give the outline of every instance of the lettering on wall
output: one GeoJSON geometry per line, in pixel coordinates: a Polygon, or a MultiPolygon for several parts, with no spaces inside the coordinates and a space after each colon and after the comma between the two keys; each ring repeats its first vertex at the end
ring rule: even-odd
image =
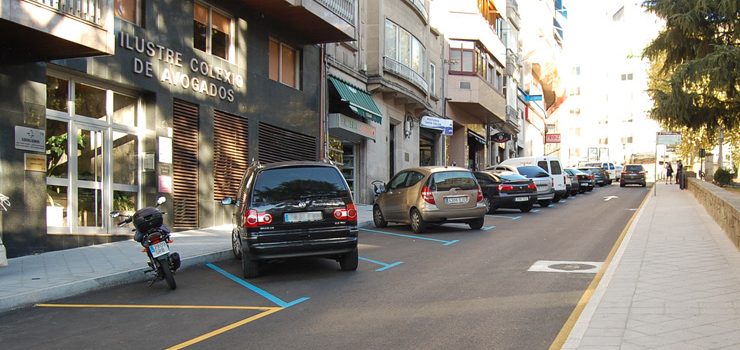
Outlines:
{"type": "Polygon", "coordinates": [[[245,83],[243,76],[230,70],[210,64],[197,58],[183,59],[182,53],[129,33],[119,32],[119,46],[124,49],[138,53],[146,57],[133,57],[133,73],[156,79],[171,86],[178,87],[230,102],[234,102],[235,90],[243,88],[245,83]],[[154,61],[165,63],[162,67],[161,72],[156,72],[154,61]]]}

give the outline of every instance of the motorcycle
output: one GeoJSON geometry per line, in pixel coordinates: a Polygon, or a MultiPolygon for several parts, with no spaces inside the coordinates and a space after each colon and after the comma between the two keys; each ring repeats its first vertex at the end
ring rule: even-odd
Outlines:
{"type": "Polygon", "coordinates": [[[176,282],[173,275],[180,266],[180,257],[178,253],[170,251],[169,244],[173,242],[170,237],[170,231],[163,223],[163,213],[157,208],[167,200],[163,197],[159,197],[155,207],[148,207],[137,210],[133,215],[124,215],[117,211],[112,211],[109,215],[113,218],[122,217],[125,219],[117,225],[121,227],[133,222],[135,229],[131,230],[135,233],[134,240],[138,242],[144,247],[143,251],[147,253],[149,260],[148,264],[151,269],[144,272],[146,273],[155,272],[155,277],[149,282],[149,287],[156,281],[164,279],[172,290],[176,289],[176,282]]]}

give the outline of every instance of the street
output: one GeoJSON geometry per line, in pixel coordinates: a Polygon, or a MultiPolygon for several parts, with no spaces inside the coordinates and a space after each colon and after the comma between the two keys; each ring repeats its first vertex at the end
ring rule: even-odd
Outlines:
{"type": "Polygon", "coordinates": [[[465,225],[447,224],[416,236],[405,226],[390,226],[383,229],[367,228],[360,231],[360,264],[357,272],[341,272],[334,261],[318,259],[288,260],[269,264],[261,277],[243,281],[240,261],[230,260],[178,272],[178,290],[170,291],[162,281],[148,287],[144,284],[133,284],[94,292],[0,315],[0,341],[5,349],[75,348],[144,349],[172,348],[329,349],[357,348],[364,349],[547,349],[557,335],[649,189],[611,185],[524,214],[516,210],[501,210],[487,217],[483,229],[472,231],[465,225]],[[529,270],[539,261],[561,272],[529,270]],[[592,268],[584,273],[576,273],[581,269],[592,268]]]}

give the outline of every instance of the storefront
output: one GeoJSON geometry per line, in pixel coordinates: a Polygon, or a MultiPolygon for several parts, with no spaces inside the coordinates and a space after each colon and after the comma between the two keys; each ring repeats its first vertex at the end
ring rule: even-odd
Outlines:
{"type": "Polygon", "coordinates": [[[471,130],[468,130],[467,138],[468,150],[468,167],[473,170],[480,170],[486,166],[485,162],[486,160],[485,153],[487,143],[484,137],[478,134],[471,130]]]}
{"type": "Polygon", "coordinates": [[[420,121],[419,136],[419,166],[443,165],[445,163],[444,158],[445,141],[444,138],[453,134],[453,123],[451,119],[429,116],[423,116],[420,121]]]}

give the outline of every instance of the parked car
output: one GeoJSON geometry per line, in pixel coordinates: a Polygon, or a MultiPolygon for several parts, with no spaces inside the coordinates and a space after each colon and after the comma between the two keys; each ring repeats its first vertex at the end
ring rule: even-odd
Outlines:
{"type": "Polygon", "coordinates": [[[487,168],[495,173],[508,172],[513,172],[533,180],[537,188],[537,202],[542,207],[547,207],[551,202],[555,196],[555,192],[553,186],[553,181],[549,173],[538,166],[523,166],[501,165],[498,165],[487,168]]]}
{"type": "Polygon", "coordinates": [[[628,184],[638,184],[645,188],[646,182],[645,175],[647,171],[639,164],[628,164],[625,165],[621,175],[620,183],[620,187],[624,187],[628,184]]]}
{"type": "Polygon", "coordinates": [[[416,233],[424,232],[430,223],[440,224],[447,222],[458,222],[467,223],[471,229],[479,229],[483,226],[487,208],[483,202],[483,194],[472,172],[464,168],[452,167],[431,166],[406,169],[396,174],[387,185],[383,183],[376,188],[377,197],[373,209],[373,219],[376,227],[385,227],[389,221],[411,225],[411,229],[416,233]]]}
{"type": "Polygon", "coordinates": [[[573,174],[577,179],[579,186],[579,193],[584,193],[587,191],[592,191],[595,185],[594,175],[574,168],[567,168],[563,169],[570,174],[573,174]]]}
{"type": "Polygon", "coordinates": [[[569,183],[568,187],[570,195],[574,195],[573,196],[577,195],[580,191],[580,182],[578,178],[576,173],[571,169],[566,168],[562,170],[568,175],[569,183]]]}
{"type": "Polygon", "coordinates": [[[616,164],[615,167],[615,171],[616,179],[618,182],[621,178],[621,174],[623,170],[623,166],[621,165],[616,164]]]}
{"type": "Polygon", "coordinates": [[[503,208],[519,209],[522,212],[529,212],[537,201],[537,187],[532,180],[513,172],[504,172],[496,173],[489,171],[482,171],[473,173],[482,189],[484,198],[483,201],[487,208],[487,213],[493,213],[496,209],[503,208]]]}
{"type": "Polygon", "coordinates": [[[583,164],[584,167],[599,167],[605,170],[607,174],[606,184],[611,185],[612,181],[617,180],[617,176],[616,165],[612,162],[605,161],[603,162],[592,162],[583,164]]]}
{"type": "Polygon", "coordinates": [[[520,157],[507,159],[501,162],[500,165],[525,166],[537,166],[545,170],[553,180],[552,184],[555,194],[551,202],[557,202],[562,198],[567,198],[568,194],[566,184],[566,175],[563,173],[561,164],[559,158],[551,156],[533,156],[531,157],[520,157]]]}
{"type": "Polygon", "coordinates": [[[322,256],[338,260],[341,270],[356,270],[358,263],[358,242],[357,211],[348,185],[340,171],[332,163],[318,162],[281,162],[264,165],[251,165],[245,172],[235,199],[228,197],[223,199],[222,204],[236,206],[233,216],[232,249],[235,256],[241,258],[244,278],[258,277],[262,263],[268,260],[308,256],[322,256]]]}
{"type": "Polygon", "coordinates": [[[586,172],[593,175],[595,184],[601,187],[605,186],[607,183],[608,176],[602,167],[580,167],[577,169],[586,172]]]}

